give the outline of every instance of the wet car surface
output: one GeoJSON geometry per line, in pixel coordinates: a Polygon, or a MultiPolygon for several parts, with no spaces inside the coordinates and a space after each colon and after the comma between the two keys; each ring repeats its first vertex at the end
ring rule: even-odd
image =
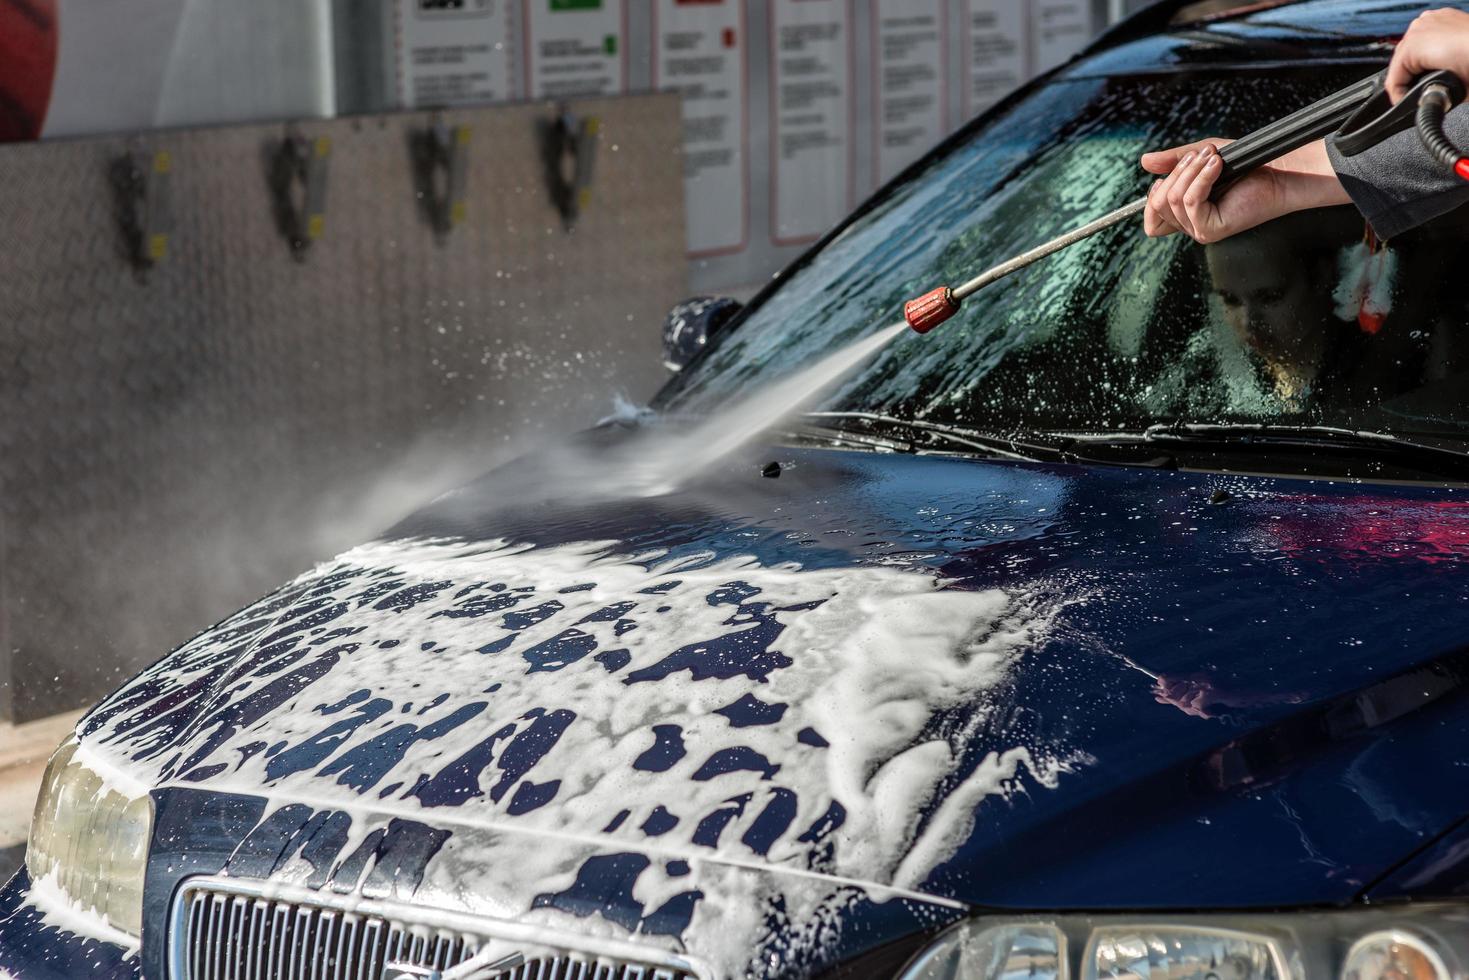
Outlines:
{"type": "MultiPolygon", "coordinates": [[[[1026,461],[975,453],[858,450],[850,433],[791,435],[741,452],[655,496],[611,497],[579,492],[626,459],[614,450],[639,436],[611,427],[580,443],[574,468],[534,455],[438,500],[376,540],[325,563],[174,651],[91,710],[62,762],[90,774],[96,799],[150,800],[139,939],[71,904],[57,883],[20,872],[0,894],[0,966],[18,976],[183,976],[428,975],[479,948],[546,958],[582,956],[661,976],[893,976],[943,930],[977,912],[1214,912],[1349,908],[1374,899],[1448,900],[1465,888],[1469,652],[1469,489],[1421,464],[1300,453],[1230,468],[1176,446],[1157,459],[1026,461]],[[371,929],[421,937],[428,946],[367,949],[371,929]]],[[[1312,2],[1104,48],[1063,71],[1063,80],[1219,63],[1237,35],[1261,58],[1334,50],[1351,76],[1412,16],[1403,6],[1312,2]]],[[[734,330],[675,381],[665,405],[750,380],[710,370],[721,358],[761,363],[759,321],[734,330]]],[[[1001,368],[972,397],[1001,413],[1033,396],[1001,368]]],[[[892,377],[880,364],[842,396],[882,402],[892,377]]],[[[1251,374],[1286,411],[1298,394],[1269,363],[1251,374]]],[[[1393,389],[1373,417],[1418,417],[1393,389]]],[[[1055,362],[1046,350],[1015,354],[1032,372],[1055,362]]]]}
{"type": "MultiPolygon", "coordinates": [[[[169,895],[193,875],[265,880],[511,917],[523,906],[566,929],[613,925],[676,953],[745,919],[729,970],[753,950],[787,970],[810,969],[958,918],[963,908],[1264,908],[1353,902],[1462,815],[1466,604],[1461,566],[1469,546],[1464,492],[1144,471],[789,450],[778,486],[749,465],[719,475],[721,488],[745,483],[737,504],[714,508],[708,486],[641,504],[479,515],[473,502],[497,500],[494,477],[407,525],[412,539],[369,545],[326,565],[174,653],[91,712],[79,729],[98,761],[165,788],[157,793],[146,934],[163,934],[169,895]],[[761,924],[769,906],[787,910],[790,932],[761,924]],[[816,919],[839,939],[814,943],[800,923],[816,919]],[[1137,865],[1166,866],[1166,875],[1128,874],[1137,865]]],[[[161,969],[163,944],[144,944],[141,963],[161,969]]],[[[36,925],[25,913],[6,922],[9,933],[36,925]]]]}

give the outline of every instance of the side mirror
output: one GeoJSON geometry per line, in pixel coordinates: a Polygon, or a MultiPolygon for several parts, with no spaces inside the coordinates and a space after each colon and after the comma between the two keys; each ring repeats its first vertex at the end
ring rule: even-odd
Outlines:
{"type": "Polygon", "coordinates": [[[677,372],[685,366],[726,328],[743,307],[741,303],[729,298],[696,297],[678,304],[668,313],[663,326],[663,363],[670,371],[677,372]]]}

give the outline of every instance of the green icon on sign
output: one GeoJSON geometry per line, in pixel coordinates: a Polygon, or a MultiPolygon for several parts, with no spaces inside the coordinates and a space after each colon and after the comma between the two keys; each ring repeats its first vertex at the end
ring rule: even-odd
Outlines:
{"type": "Polygon", "coordinates": [[[551,12],[557,12],[587,10],[600,10],[603,5],[603,0],[549,0],[549,8],[551,12]]]}
{"type": "Polygon", "coordinates": [[[618,37],[610,34],[605,36],[603,46],[605,55],[616,55],[618,48],[618,37]]]}

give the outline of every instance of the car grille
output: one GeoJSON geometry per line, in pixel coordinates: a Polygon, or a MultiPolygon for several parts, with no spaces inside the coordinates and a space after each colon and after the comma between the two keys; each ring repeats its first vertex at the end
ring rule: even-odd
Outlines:
{"type": "MultiPolygon", "coordinates": [[[[487,936],[376,914],[240,893],[230,890],[190,886],[181,895],[175,911],[171,974],[174,980],[385,980],[429,978],[474,956],[487,936]]],[[[567,950],[546,951],[539,946],[521,967],[481,976],[477,980],[636,980],[700,980],[696,972],[658,962],[655,955],[646,961],[567,950]]]]}

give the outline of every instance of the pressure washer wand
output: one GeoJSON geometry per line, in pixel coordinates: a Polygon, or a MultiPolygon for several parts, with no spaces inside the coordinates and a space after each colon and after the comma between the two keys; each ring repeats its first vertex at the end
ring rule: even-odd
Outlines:
{"type": "Polygon", "coordinates": [[[918,333],[926,333],[956,313],[962,301],[986,286],[1032,264],[1041,259],[1141,213],[1147,205],[1147,198],[1143,197],[1088,223],[988,269],[957,287],[941,286],[904,304],[904,314],[909,326],[918,333]]]}
{"type": "MultiPolygon", "coordinates": [[[[1466,97],[1464,84],[1451,72],[1437,71],[1421,77],[1403,100],[1393,106],[1384,90],[1385,71],[1363,79],[1219,149],[1223,167],[1212,194],[1216,197],[1230,184],[1264,164],[1339,129],[1337,147],[1349,156],[1416,124],[1426,146],[1468,181],[1469,160],[1452,148],[1442,134],[1442,114],[1466,97]],[[1417,111],[1421,100],[1426,111],[1417,111]]],[[[1147,205],[1146,196],[988,269],[957,287],[941,286],[904,304],[905,321],[918,333],[926,333],[955,314],[963,301],[984,287],[1065,248],[1141,213],[1147,205]]]]}

